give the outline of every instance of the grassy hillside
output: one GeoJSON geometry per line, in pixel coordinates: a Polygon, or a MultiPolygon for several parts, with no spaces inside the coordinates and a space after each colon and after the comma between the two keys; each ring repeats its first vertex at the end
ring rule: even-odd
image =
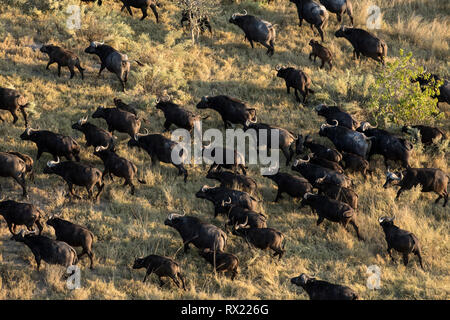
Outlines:
{"type": "MultiPolygon", "coordinates": [[[[66,289],[62,267],[46,265],[37,273],[32,252],[24,245],[11,241],[4,219],[0,219],[0,299],[307,299],[307,294],[290,284],[290,278],[304,272],[332,282],[348,285],[357,291],[363,299],[448,299],[450,279],[449,206],[434,205],[435,194],[422,194],[418,188],[402,194],[398,201],[394,200],[397,188],[383,189],[385,167],[379,155],[372,160],[374,175],[365,182],[360,175],[349,175],[354,180],[359,197],[358,224],[367,242],[358,242],[352,229],[347,233],[342,226],[326,222],[317,228],[315,216],[308,207],[298,210],[299,203],[287,197],[275,205],[276,188],[269,180],[261,177],[257,167],[251,167],[249,175],[257,180],[263,204],[260,211],[268,216],[268,225],[286,234],[286,253],[281,261],[274,260],[269,252],[250,250],[242,240],[230,234],[227,251],[238,255],[241,263],[239,276],[233,281],[222,275],[215,275],[194,247],[187,255],[182,252],[182,242],[177,232],[162,223],[169,213],[185,211],[221,227],[225,217],[213,218],[213,207],[210,202],[194,198],[194,194],[205,184],[213,185],[213,181],[205,179],[206,167],[188,166],[190,177],[185,185],[172,166],[164,165],[150,170],[148,155],[126,147],[127,136],[118,133],[118,154],[132,160],[143,173],[148,185],[138,187],[134,197],[117,182],[108,182],[100,202],[95,204],[85,200],[69,200],[65,195],[67,188],[61,178],[42,174],[43,169],[50,156],[45,154],[36,166],[36,184],[29,183],[30,200],[48,214],[59,213],[63,218],[88,227],[95,235],[96,269],[89,270],[89,260],[85,257],[79,264],[82,268],[82,289],[71,291],[66,289]],[[400,227],[414,232],[421,241],[426,271],[421,270],[415,257],[404,267],[396,253],[397,265],[388,260],[383,232],[377,221],[379,216],[394,214],[400,227]],[[134,271],[131,267],[135,257],[153,253],[173,257],[182,265],[187,279],[187,292],[180,291],[171,283],[160,289],[154,275],[143,285],[144,270],[134,271]],[[373,292],[366,287],[367,269],[371,264],[381,267],[381,289],[373,292]]],[[[337,103],[361,120],[365,118],[365,99],[375,74],[381,66],[372,61],[364,61],[360,66],[351,59],[352,49],[346,40],[334,38],[334,31],[340,27],[332,14],[325,35],[325,45],[335,54],[334,71],[321,70],[308,59],[310,38],[319,39],[306,24],[299,29],[296,7],[286,0],[276,0],[272,3],[248,1],[223,1],[222,10],[211,18],[215,34],[200,36],[199,46],[192,46],[189,35],[179,29],[180,9],[169,0],[162,0],[161,23],[157,25],[152,14],[145,21],[139,21],[141,14],[137,9],[133,18],[121,11],[119,1],[105,0],[102,6],[82,4],[82,29],[75,32],[66,28],[66,6],[80,3],[74,0],[3,0],[0,9],[0,86],[19,89],[32,103],[29,112],[32,126],[71,135],[84,145],[84,139],[70,125],[99,106],[112,106],[114,96],[131,103],[151,122],[145,126],[152,132],[162,132],[164,120],[162,113],[154,108],[156,98],[166,90],[178,104],[196,112],[195,105],[203,95],[227,94],[241,99],[257,109],[259,121],[280,126],[295,132],[312,135],[319,141],[331,145],[329,141],[318,136],[318,129],[323,120],[316,115],[313,107],[320,103],[337,103]],[[99,58],[83,53],[91,39],[106,43],[144,63],[144,68],[133,65],[127,91],[123,94],[115,76],[105,71],[98,79],[99,58]],[[265,48],[257,44],[252,51],[241,30],[228,22],[231,13],[244,10],[278,25],[274,57],[267,57],[265,48]],[[60,45],[77,53],[86,69],[84,82],[78,74],[70,81],[67,68],[59,79],[55,65],[46,70],[47,56],[30,47],[41,43],[60,45]],[[297,66],[310,75],[316,95],[309,97],[305,106],[296,103],[293,94],[287,96],[283,79],[276,78],[276,64],[297,66]]],[[[367,8],[373,3],[381,7],[383,18],[382,29],[373,31],[389,46],[387,62],[398,56],[400,48],[412,52],[417,61],[431,71],[448,77],[450,47],[449,2],[440,0],[354,0],[355,25],[366,29],[367,8]]],[[[18,139],[24,129],[23,120],[11,126],[11,116],[7,115],[7,122],[0,123],[0,151],[15,150],[36,156],[35,145],[18,139]]],[[[448,149],[430,152],[415,144],[412,167],[438,167],[449,173],[448,149]]],[[[1,178],[2,196],[20,201],[21,189],[10,179],[1,178]]],[[[103,169],[103,165],[90,149],[82,148],[82,161],[103,169]]],[[[203,122],[204,128],[224,128],[216,112],[204,111],[211,117],[203,122]]],[[[449,131],[449,105],[441,105],[447,117],[435,125],[449,131]]],[[[91,122],[105,128],[105,121],[89,118],[91,122]]],[[[53,236],[53,229],[47,227],[43,233],[53,236]]],[[[400,128],[388,128],[398,133],[400,128]]],[[[292,172],[283,166],[281,171],[292,172]]]]}

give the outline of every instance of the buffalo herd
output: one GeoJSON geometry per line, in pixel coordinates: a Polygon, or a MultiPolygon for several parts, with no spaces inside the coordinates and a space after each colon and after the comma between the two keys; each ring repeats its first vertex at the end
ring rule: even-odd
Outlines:
{"type": "MultiPolygon", "coordinates": [[[[359,229],[358,216],[358,195],[355,191],[355,180],[346,175],[351,172],[360,174],[365,178],[373,173],[371,158],[375,155],[383,156],[386,173],[384,188],[399,186],[396,199],[405,191],[420,185],[422,192],[433,192],[437,194],[436,204],[443,198],[443,207],[447,205],[449,174],[437,168],[411,168],[414,146],[405,136],[361,122],[338,106],[317,105],[315,112],[325,120],[316,133],[332,142],[327,145],[320,144],[309,135],[305,136],[271,124],[258,122],[257,112],[244,101],[225,95],[198,97],[196,108],[202,110],[210,109],[219,113],[225,129],[242,125],[244,131],[276,130],[279,134],[278,145],[286,160],[285,172],[271,167],[262,177],[269,178],[278,189],[273,202],[278,202],[284,194],[299,200],[301,208],[307,206],[317,215],[317,227],[326,220],[352,227],[358,240],[367,241],[359,229]],[[393,163],[401,168],[394,171],[390,167],[393,163]]],[[[18,110],[22,113],[26,128],[21,135],[11,138],[35,143],[37,153],[34,161],[30,156],[14,151],[0,152],[0,177],[12,177],[22,188],[23,197],[28,198],[27,177],[33,178],[33,167],[44,152],[52,156],[43,170],[44,174],[60,176],[68,185],[69,195],[81,199],[73,190],[74,186],[84,187],[90,199],[98,202],[105,187],[105,178],[122,178],[132,194],[136,192],[135,181],[146,184],[135,164],[117,152],[118,139],[114,131],[130,136],[126,147],[142,149],[148,154],[152,165],[162,162],[173,165],[188,183],[188,171],[183,162],[174,161],[173,150],[180,145],[160,133],[142,133],[141,125],[150,121],[139,116],[137,111],[118,98],[114,99],[115,108],[99,106],[90,116],[94,119],[102,118],[106,124],[106,130],[89,122],[86,114],[72,125],[72,129],[83,133],[85,141],[84,149],[74,138],[56,132],[31,128],[25,111],[29,104],[23,92],[0,87],[0,108],[11,113],[16,124],[18,110]],[[82,161],[81,157],[92,146],[92,154],[100,159],[104,167],[103,171],[82,161]]],[[[210,201],[214,208],[214,217],[221,215],[226,217],[224,230],[191,214],[169,213],[161,227],[173,228],[181,238],[179,243],[187,253],[191,244],[198,249],[198,254],[218,272],[229,272],[232,281],[238,274],[240,260],[236,255],[226,252],[230,227],[232,236],[239,237],[251,247],[263,250],[269,249],[280,259],[289,252],[289,241],[282,232],[268,226],[269,218],[261,212],[261,207],[268,199],[260,199],[261,194],[255,179],[249,176],[243,155],[235,152],[233,162],[212,163],[205,177],[221,184],[214,186],[203,185],[192,197],[210,201]]],[[[3,199],[0,203],[0,214],[6,222],[13,240],[24,243],[33,253],[39,270],[41,261],[66,266],[75,265],[84,254],[90,258],[90,268],[94,268],[94,234],[85,227],[42,212],[36,205],[3,199]],[[44,229],[44,221],[55,230],[55,240],[41,234],[44,229]],[[78,255],[73,247],[82,247],[82,252],[78,255]],[[17,225],[27,228],[16,232],[17,225]]],[[[384,64],[387,53],[387,43],[364,30],[353,28],[353,10],[350,0],[322,0],[318,3],[311,0],[290,0],[297,8],[300,27],[304,20],[318,31],[323,43],[330,12],[336,15],[340,23],[345,13],[349,17],[352,27],[341,26],[334,37],[347,39],[353,47],[354,57],[366,56],[384,64]]],[[[275,24],[244,12],[231,15],[229,22],[241,28],[253,49],[255,41],[266,47],[268,56],[275,55],[275,24]]],[[[402,254],[404,265],[408,264],[409,254],[415,254],[424,270],[421,247],[415,235],[394,225],[394,217],[382,216],[378,221],[385,236],[389,256],[392,248],[402,254]]],[[[142,64],[102,42],[92,41],[84,53],[97,55],[101,63],[99,75],[105,68],[116,75],[125,91],[132,61],[142,64]]],[[[359,295],[350,288],[302,274],[291,279],[291,283],[303,288],[311,299],[358,299],[359,295]]],[[[178,287],[186,289],[182,266],[169,257],[150,255],[135,259],[133,269],[146,268],[145,281],[152,272],[159,277],[161,286],[165,283],[161,278],[170,278],[178,287]]],[[[208,118],[192,112],[166,98],[158,98],[155,107],[165,118],[164,131],[170,131],[172,126],[192,131],[197,122],[208,118]]],[[[311,78],[302,70],[286,66],[276,66],[277,77],[284,79],[288,93],[294,88],[296,101],[305,103],[308,95],[313,94],[311,78]]],[[[63,66],[69,68],[72,79],[75,75],[74,68],[78,69],[83,80],[85,71],[77,54],[57,46],[49,44],[41,47],[40,51],[49,55],[47,70],[52,63],[57,63],[59,77],[63,66]]],[[[400,129],[406,135],[419,131],[424,146],[440,143],[447,138],[441,129],[422,125],[409,125],[400,129]]],[[[148,7],[152,10],[158,23],[157,0],[120,0],[131,16],[133,7],[142,10],[142,20],[146,17],[148,7]]],[[[321,68],[327,63],[332,69],[333,53],[316,40],[310,40],[311,57],[322,59],[321,68]]],[[[211,156],[221,148],[225,157],[225,147],[202,146],[202,152],[211,156]]],[[[211,23],[207,15],[199,19],[202,31],[206,28],[211,32],[211,23]]],[[[439,102],[450,102],[444,83],[438,98],[439,102]]],[[[185,10],[182,14],[181,24],[191,21],[191,13],[185,10]]],[[[181,148],[178,156],[182,159],[188,156],[181,148]]],[[[424,84],[425,77],[411,80],[424,84]]],[[[265,142],[267,148],[272,148],[270,140],[265,142]]]]}

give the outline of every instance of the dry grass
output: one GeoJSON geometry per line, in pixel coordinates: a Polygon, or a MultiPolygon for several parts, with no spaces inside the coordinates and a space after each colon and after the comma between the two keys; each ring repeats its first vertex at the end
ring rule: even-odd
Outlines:
{"type": "MultiPolygon", "coordinates": [[[[237,254],[241,262],[240,274],[234,282],[221,275],[215,275],[193,248],[188,255],[179,250],[175,258],[183,267],[187,280],[187,292],[182,292],[170,284],[160,289],[154,277],[142,284],[143,272],[130,269],[135,257],[153,253],[173,257],[182,244],[177,232],[163,225],[167,213],[184,209],[191,214],[220,226],[224,224],[224,217],[212,218],[212,204],[195,198],[194,194],[206,181],[203,166],[190,167],[189,183],[185,184],[173,168],[164,164],[154,169],[149,168],[147,154],[126,148],[126,136],[118,134],[120,142],[117,152],[135,162],[142,171],[148,184],[138,187],[136,197],[116,183],[108,183],[100,204],[83,201],[70,201],[64,197],[66,187],[60,178],[42,174],[45,163],[50,159],[47,153],[37,165],[36,184],[29,183],[30,200],[48,213],[61,213],[64,218],[86,226],[96,235],[95,249],[97,266],[92,272],[88,267],[88,259],[82,259],[82,289],[71,291],[66,288],[61,267],[44,264],[41,272],[36,271],[33,255],[25,246],[11,241],[3,219],[0,224],[0,299],[304,299],[308,296],[288,283],[290,278],[302,272],[315,273],[319,278],[351,286],[365,299],[449,299],[449,210],[433,204],[436,195],[423,194],[417,189],[406,192],[395,202],[395,189],[383,190],[384,166],[378,156],[371,164],[376,168],[374,177],[366,181],[353,175],[360,198],[358,223],[367,242],[358,242],[352,231],[346,232],[341,226],[325,223],[327,230],[315,226],[316,217],[306,208],[299,211],[297,203],[288,198],[274,205],[275,189],[268,179],[260,178],[257,168],[249,170],[260,186],[260,196],[266,200],[261,210],[269,217],[269,225],[283,232],[287,236],[286,254],[281,261],[273,260],[267,251],[249,250],[240,239],[230,235],[227,251],[237,254]],[[422,271],[414,257],[407,268],[388,260],[383,232],[377,222],[378,216],[396,214],[398,225],[415,233],[422,242],[426,271],[422,271]],[[382,269],[382,290],[371,291],[366,288],[366,267],[374,263],[382,269]]],[[[361,119],[364,115],[364,98],[378,66],[371,62],[364,62],[359,68],[351,58],[351,48],[345,40],[334,38],[333,33],[338,27],[335,16],[331,14],[325,43],[335,54],[335,68],[332,73],[319,69],[308,60],[309,42],[313,34],[308,25],[299,29],[295,7],[285,0],[270,4],[242,0],[240,5],[226,4],[221,15],[213,18],[214,36],[204,35],[197,47],[192,47],[189,37],[177,28],[181,12],[170,1],[164,0],[160,25],[155,25],[153,16],[141,22],[139,13],[132,18],[120,11],[120,5],[106,1],[102,7],[83,5],[82,31],[74,32],[65,29],[65,7],[80,1],[5,1],[0,11],[0,83],[4,86],[17,88],[33,101],[30,110],[32,125],[74,136],[83,144],[83,138],[69,127],[73,122],[100,105],[111,106],[114,96],[133,103],[150,121],[149,131],[162,132],[163,117],[154,107],[155,98],[165,90],[179,103],[192,110],[202,95],[217,93],[239,97],[257,109],[260,121],[275,124],[296,132],[317,136],[320,120],[311,107],[319,103],[335,101],[361,119]],[[146,64],[142,69],[133,65],[127,93],[121,93],[115,76],[105,72],[100,80],[96,75],[99,66],[97,58],[83,53],[89,39],[102,40],[146,64]],[[243,33],[227,21],[232,12],[243,10],[278,24],[275,55],[270,59],[259,44],[253,51],[243,40],[243,33]],[[59,79],[54,65],[46,72],[47,57],[27,46],[46,42],[61,45],[78,53],[87,70],[84,82],[78,75],[69,82],[67,69],[59,79]],[[292,64],[300,67],[311,76],[315,93],[304,107],[297,105],[292,94],[287,96],[282,80],[276,78],[274,68],[278,64],[292,64]]],[[[416,59],[434,72],[449,76],[449,38],[448,1],[433,0],[377,1],[361,0],[354,4],[357,27],[365,27],[366,11],[371,2],[380,5],[383,13],[382,29],[374,32],[388,43],[390,60],[401,48],[413,52],[416,59]]],[[[18,137],[23,131],[22,120],[13,126],[9,123],[0,123],[0,150],[17,150],[36,156],[34,144],[21,141],[18,137]]],[[[437,167],[449,171],[448,148],[440,152],[426,152],[416,145],[412,166],[437,167]]],[[[9,179],[1,178],[4,195],[20,201],[20,189],[9,179]]],[[[89,150],[83,149],[82,160],[102,168],[102,163],[89,150]]],[[[209,112],[212,116],[203,123],[205,128],[223,126],[217,115],[209,112]]],[[[448,117],[437,125],[449,129],[448,117]]],[[[45,234],[53,236],[53,229],[45,228],[45,234]]],[[[103,127],[104,121],[91,121],[103,127]]]]}

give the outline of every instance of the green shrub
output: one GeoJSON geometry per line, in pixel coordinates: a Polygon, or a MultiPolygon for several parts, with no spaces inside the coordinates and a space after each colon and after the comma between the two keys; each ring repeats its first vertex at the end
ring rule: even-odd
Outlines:
{"type": "MultiPolygon", "coordinates": [[[[415,123],[433,123],[436,117],[442,117],[437,106],[437,99],[432,97],[439,94],[439,86],[443,83],[431,81],[430,84],[421,88],[418,82],[412,82],[411,80],[424,73],[423,67],[417,65],[415,59],[412,58],[412,53],[405,54],[401,48],[400,53],[400,57],[389,63],[376,74],[376,80],[371,86],[369,91],[370,93],[368,105],[368,109],[371,115],[376,122],[384,125],[393,124],[399,125],[415,123]]],[[[430,74],[426,74],[426,78],[430,78],[430,74]]]]}

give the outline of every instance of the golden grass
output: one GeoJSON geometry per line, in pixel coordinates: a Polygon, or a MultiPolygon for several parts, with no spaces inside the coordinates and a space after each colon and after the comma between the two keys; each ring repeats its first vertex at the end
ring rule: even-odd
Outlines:
{"type": "MultiPolygon", "coordinates": [[[[212,204],[195,198],[194,193],[204,184],[213,183],[205,178],[205,167],[189,166],[189,181],[185,185],[172,166],[164,165],[150,169],[148,156],[143,152],[127,149],[125,135],[116,134],[119,138],[118,153],[135,162],[149,184],[138,187],[134,197],[117,183],[108,183],[101,202],[71,201],[64,197],[66,186],[59,177],[41,174],[49,155],[45,154],[36,167],[36,184],[29,183],[30,199],[48,214],[61,213],[62,217],[88,227],[95,235],[96,268],[91,272],[87,258],[78,263],[82,269],[81,289],[71,291],[66,288],[61,267],[44,264],[38,273],[33,256],[28,248],[12,241],[3,219],[0,223],[0,299],[307,299],[306,294],[289,283],[290,278],[302,272],[315,273],[318,278],[347,285],[355,289],[363,299],[448,299],[450,283],[449,270],[449,210],[433,204],[436,195],[422,194],[418,188],[404,193],[398,201],[394,200],[396,189],[383,190],[384,168],[381,158],[375,157],[372,166],[376,168],[374,176],[365,181],[359,176],[353,176],[359,196],[358,224],[367,242],[358,242],[353,231],[347,232],[340,226],[326,222],[320,228],[315,225],[316,218],[308,208],[298,209],[299,202],[287,198],[274,205],[275,188],[269,180],[261,177],[255,166],[248,173],[258,181],[260,197],[266,200],[260,210],[269,216],[268,224],[286,234],[286,253],[281,261],[272,259],[269,253],[254,249],[250,251],[243,241],[229,234],[227,251],[237,254],[241,262],[240,275],[233,281],[222,275],[214,275],[212,267],[200,258],[195,248],[185,255],[180,249],[182,244],[178,233],[162,224],[168,213],[182,210],[222,227],[225,217],[212,218],[212,204]],[[422,243],[426,272],[422,271],[414,256],[406,269],[398,259],[395,265],[387,257],[383,232],[377,222],[378,216],[395,214],[399,226],[415,233],[422,243]],[[187,292],[182,292],[169,282],[161,290],[155,276],[143,285],[144,270],[134,271],[131,267],[135,257],[152,253],[174,257],[181,263],[187,279],[187,292]],[[382,269],[381,290],[373,291],[366,288],[366,267],[375,264],[382,269]]],[[[105,1],[103,7],[83,5],[82,31],[73,32],[65,28],[65,7],[80,1],[7,1],[0,9],[0,81],[2,86],[18,88],[33,103],[29,110],[32,125],[74,136],[83,144],[84,139],[70,128],[71,124],[100,105],[111,106],[114,96],[133,103],[150,122],[149,131],[162,132],[163,116],[154,107],[155,98],[166,90],[176,101],[192,111],[203,94],[228,94],[242,99],[257,109],[259,121],[284,127],[294,132],[314,135],[320,142],[330,143],[316,134],[322,121],[311,108],[321,102],[340,104],[360,119],[364,117],[364,103],[374,72],[381,67],[368,60],[359,66],[351,59],[350,43],[332,36],[339,26],[334,15],[330,15],[325,44],[335,55],[334,71],[321,70],[308,60],[309,41],[314,35],[306,24],[300,30],[295,7],[287,1],[277,1],[269,6],[266,2],[241,1],[239,7],[227,1],[222,14],[212,18],[214,34],[201,36],[199,46],[192,47],[189,36],[178,29],[180,10],[170,1],[162,1],[161,23],[157,26],[152,15],[141,23],[137,10],[133,18],[121,12],[119,4],[105,1]],[[98,58],[83,53],[89,39],[102,40],[146,64],[144,68],[133,65],[127,93],[119,92],[119,84],[114,75],[106,72],[98,79],[98,58]],[[265,55],[266,49],[258,45],[252,50],[239,29],[227,22],[231,13],[244,10],[278,25],[275,53],[271,59],[265,55]],[[84,82],[78,75],[69,82],[67,69],[58,79],[55,65],[45,71],[47,56],[27,46],[46,42],[63,46],[78,53],[86,70],[84,82]],[[301,107],[285,91],[284,82],[277,78],[273,67],[278,64],[297,65],[311,76],[316,93],[301,107]]],[[[449,64],[449,41],[448,2],[436,0],[375,1],[363,0],[354,4],[356,26],[365,28],[366,10],[372,2],[382,7],[383,19],[382,29],[374,32],[388,43],[388,62],[401,48],[413,52],[416,59],[431,71],[448,76],[449,64]]],[[[18,136],[24,131],[22,119],[13,127],[8,114],[8,123],[0,123],[0,149],[26,152],[34,157],[36,152],[34,144],[21,141],[18,136]]],[[[430,154],[416,145],[412,165],[436,167],[449,171],[448,148],[430,154]]],[[[20,188],[9,179],[1,178],[4,195],[20,201],[20,188]]],[[[223,126],[217,114],[208,111],[210,118],[203,123],[204,128],[223,126]]],[[[98,158],[83,147],[82,160],[103,168],[98,158]]],[[[448,117],[437,125],[449,129],[448,117]]],[[[45,228],[45,234],[53,236],[53,229],[45,228]]],[[[93,123],[105,127],[104,122],[90,119],[93,123]]]]}

